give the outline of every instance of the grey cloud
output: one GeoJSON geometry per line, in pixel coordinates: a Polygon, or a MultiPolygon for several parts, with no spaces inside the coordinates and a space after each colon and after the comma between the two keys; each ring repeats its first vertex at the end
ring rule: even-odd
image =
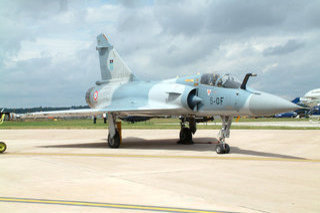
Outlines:
{"type": "Polygon", "coordinates": [[[263,53],[264,56],[277,55],[282,55],[290,53],[295,51],[303,47],[305,43],[294,40],[289,40],[283,45],[276,46],[274,47],[270,47],[264,50],[263,53]]]}
{"type": "Polygon", "coordinates": [[[294,97],[318,86],[319,72],[318,53],[320,49],[320,5],[320,1],[257,1],[247,0],[241,1],[227,0],[205,1],[135,1],[111,2],[117,4],[110,7],[99,1],[64,1],[32,1],[9,1],[1,4],[0,11],[0,74],[3,81],[0,88],[1,105],[10,107],[21,106],[55,106],[85,104],[83,96],[87,88],[94,85],[95,80],[100,78],[99,62],[95,48],[95,36],[101,32],[105,32],[126,62],[138,76],[153,80],[174,77],[179,74],[214,71],[236,73],[241,80],[246,72],[259,72],[258,77],[249,82],[253,87],[276,94],[294,97]],[[66,57],[58,60],[49,54],[26,60],[13,60],[18,54],[23,41],[35,41],[47,38],[54,38],[71,41],[77,39],[91,42],[90,47],[75,47],[76,51],[71,54],[64,53],[66,57]],[[283,45],[269,47],[261,53],[261,47],[283,41],[288,38],[292,39],[283,45]],[[272,64],[278,64],[265,73],[261,71],[272,64]],[[14,66],[6,66],[6,62],[10,62],[14,66]],[[264,57],[274,55],[282,57],[264,57]]]}
{"type": "Polygon", "coordinates": [[[285,31],[294,32],[298,32],[302,33],[307,30],[310,30],[319,29],[320,25],[320,14],[319,10],[320,6],[320,1],[301,1],[297,2],[293,1],[294,2],[291,2],[289,10],[286,11],[287,15],[285,22],[281,25],[282,30],[285,31]]]}
{"type": "Polygon", "coordinates": [[[277,2],[273,1],[263,1],[248,0],[244,1],[224,1],[214,2],[211,4],[209,16],[206,27],[210,31],[218,33],[230,33],[241,32],[253,28],[255,29],[273,26],[279,24],[285,20],[285,10],[283,10],[286,5],[286,3],[277,2]]]}
{"type": "Polygon", "coordinates": [[[283,64],[276,68],[273,72],[267,73],[263,75],[260,75],[256,82],[253,81],[253,85],[264,91],[279,95],[286,96],[293,98],[297,97],[302,96],[308,91],[315,88],[319,88],[318,72],[319,68],[319,63],[315,66],[309,66],[306,62],[302,64],[296,65],[292,65],[288,63],[284,62],[283,64]]]}
{"type": "Polygon", "coordinates": [[[47,18],[47,17],[60,11],[60,2],[56,1],[51,1],[33,0],[27,1],[21,0],[18,0],[14,1],[6,1],[6,3],[3,3],[4,5],[1,10],[1,13],[7,16],[18,18],[30,19],[43,18],[47,18]]]}
{"type": "Polygon", "coordinates": [[[168,67],[180,67],[180,66],[184,67],[188,65],[197,63],[202,60],[207,56],[213,51],[219,47],[219,40],[214,38],[216,36],[211,36],[207,37],[201,37],[201,39],[189,38],[182,38],[180,42],[180,47],[176,44],[167,45],[162,47],[161,50],[154,54],[154,62],[160,65],[168,67]]]}
{"type": "Polygon", "coordinates": [[[274,30],[289,32],[311,28],[319,27],[319,21],[320,16],[319,9],[319,2],[315,1],[278,1],[262,0],[264,1],[248,0],[241,1],[233,0],[198,2],[199,5],[190,3],[193,1],[178,1],[178,3],[159,1],[155,6],[155,13],[161,26],[166,33],[170,33],[175,35],[179,34],[183,34],[187,36],[191,36],[196,34],[213,33],[223,34],[228,37],[232,36],[236,37],[240,33],[248,33],[244,36],[272,34],[274,30]]]}
{"type": "Polygon", "coordinates": [[[63,12],[68,10],[68,1],[66,0],[60,0],[60,11],[63,12]]]}
{"type": "Polygon", "coordinates": [[[202,12],[203,8],[205,11],[205,6],[200,3],[191,5],[192,1],[178,1],[175,5],[172,1],[166,2],[168,1],[162,2],[160,1],[155,7],[155,15],[159,24],[161,25],[164,33],[169,33],[175,35],[180,34],[184,34],[187,36],[191,36],[200,33],[203,29],[205,21],[206,13],[202,12]]]}
{"type": "Polygon", "coordinates": [[[151,1],[145,0],[133,0],[135,1],[131,0],[120,0],[117,2],[121,2],[119,3],[121,4],[125,7],[130,8],[135,8],[144,6],[144,5],[149,3],[151,1]]]}
{"type": "MultiPolygon", "coordinates": [[[[19,0],[15,1],[6,1],[5,3],[1,3],[0,10],[0,43],[1,41],[0,50],[0,66],[9,57],[13,56],[17,54],[21,47],[21,42],[28,40],[34,40],[39,34],[44,32],[44,30],[39,28],[41,21],[45,21],[53,15],[59,13],[59,2],[49,1],[34,0],[26,1],[19,0]]],[[[51,30],[54,27],[50,26],[51,30]]]]}
{"type": "Polygon", "coordinates": [[[50,106],[83,105],[85,104],[84,95],[89,86],[94,84],[95,80],[99,78],[99,68],[95,50],[93,45],[89,47],[91,48],[79,50],[75,56],[55,63],[52,57],[38,58],[20,61],[12,68],[8,69],[1,74],[2,78],[0,96],[6,98],[0,102],[2,106],[50,106]]]}
{"type": "Polygon", "coordinates": [[[152,11],[146,9],[132,8],[125,8],[123,12],[118,18],[118,22],[117,30],[122,33],[130,32],[131,33],[137,33],[139,34],[144,33],[142,34],[148,33],[148,31],[152,30],[154,18],[152,11]]]}

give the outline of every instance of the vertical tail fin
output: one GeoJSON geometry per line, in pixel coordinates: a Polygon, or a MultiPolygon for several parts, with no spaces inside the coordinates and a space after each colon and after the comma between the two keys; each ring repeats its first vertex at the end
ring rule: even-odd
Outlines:
{"type": "Polygon", "coordinates": [[[97,45],[96,49],[98,50],[99,54],[100,67],[101,73],[101,77],[103,81],[109,81],[114,79],[117,80],[125,80],[130,81],[136,79],[136,78],[130,69],[124,62],[119,55],[112,45],[109,42],[107,38],[104,34],[101,34],[97,36],[97,45]]]}

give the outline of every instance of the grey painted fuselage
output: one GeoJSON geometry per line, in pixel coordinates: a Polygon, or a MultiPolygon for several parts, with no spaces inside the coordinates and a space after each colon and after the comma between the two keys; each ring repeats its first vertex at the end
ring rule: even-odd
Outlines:
{"type": "Polygon", "coordinates": [[[221,117],[222,127],[218,135],[219,144],[215,147],[218,154],[229,153],[230,149],[229,145],[225,143],[225,138],[229,138],[232,119],[236,116],[268,116],[295,110],[300,107],[280,97],[252,89],[247,86],[248,79],[255,75],[251,73],[247,74],[242,83],[238,82],[234,77],[229,74],[207,73],[159,81],[145,81],[138,79],[121,58],[115,49],[109,42],[107,38],[103,33],[97,36],[97,49],[99,56],[101,76],[101,80],[97,81],[95,86],[88,90],[85,97],[87,103],[91,109],[72,110],[47,112],[29,113],[22,116],[27,117],[41,117],[52,116],[56,117],[75,116],[94,116],[108,113],[108,143],[111,148],[119,148],[121,140],[121,132],[118,127],[117,118],[141,116],[138,120],[145,120],[145,117],[179,116],[181,121],[180,126],[179,143],[189,144],[192,143],[192,136],[196,131],[196,123],[206,121],[217,115],[221,117]]]}
{"type": "Polygon", "coordinates": [[[88,90],[86,96],[86,101],[91,108],[101,111],[112,112],[122,115],[143,116],[178,115],[179,116],[201,116],[224,115],[230,116],[247,115],[253,116],[272,115],[278,113],[290,111],[299,107],[284,99],[267,93],[260,92],[249,88],[241,89],[241,84],[228,74],[222,75],[212,73],[200,75],[200,74],[178,78],[159,81],[143,81],[138,79],[124,62],[104,34],[100,34],[97,38],[97,48],[99,55],[101,74],[102,81],[96,81],[96,86],[88,90]]]}
{"type": "Polygon", "coordinates": [[[90,99],[87,103],[93,108],[117,112],[121,115],[152,116],[165,115],[187,115],[201,116],[224,115],[229,115],[233,116],[244,115],[258,116],[263,115],[272,115],[278,112],[285,112],[296,106],[285,100],[269,94],[250,90],[245,90],[238,88],[225,88],[195,83],[200,81],[201,75],[197,75],[182,78],[159,81],[143,81],[135,80],[127,82],[111,82],[94,87],[90,91],[90,99]],[[188,103],[188,95],[196,89],[195,93],[202,101],[193,108],[188,103]],[[97,98],[93,98],[95,93],[97,98]]]}
{"type": "Polygon", "coordinates": [[[103,33],[97,36],[97,49],[99,56],[101,76],[101,80],[97,81],[95,86],[89,89],[86,94],[86,101],[92,109],[73,110],[31,113],[21,115],[21,117],[70,116],[79,116],[100,115],[104,113],[112,113],[116,115],[127,116],[145,116],[154,117],[172,115],[187,117],[202,117],[219,115],[224,116],[240,116],[244,115],[255,116],[259,116],[272,115],[285,112],[292,111],[300,107],[280,97],[248,88],[244,80],[242,84],[236,80],[229,74],[222,75],[215,73],[200,74],[177,78],[159,81],[145,81],[138,79],[122,59],[103,33]]]}

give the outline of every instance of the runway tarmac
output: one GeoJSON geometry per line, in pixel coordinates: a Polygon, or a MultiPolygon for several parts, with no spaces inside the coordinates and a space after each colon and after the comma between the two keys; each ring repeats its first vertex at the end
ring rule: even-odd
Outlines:
{"type": "Polygon", "coordinates": [[[231,137],[227,141],[231,147],[231,153],[227,155],[217,155],[214,151],[218,130],[199,130],[194,137],[195,145],[184,145],[176,144],[179,130],[123,130],[124,139],[120,149],[108,149],[106,142],[107,130],[0,130],[1,141],[5,141],[8,147],[6,153],[0,155],[0,212],[146,212],[315,212],[320,212],[320,130],[231,130],[231,137]]]}
{"type": "MultiPolygon", "coordinates": [[[[282,127],[301,128],[320,128],[320,124],[319,120],[311,120],[307,121],[270,121],[260,122],[262,121],[256,122],[258,121],[252,122],[233,122],[232,125],[235,126],[257,127],[282,127]]],[[[214,126],[220,126],[223,124],[220,122],[210,122],[206,123],[201,123],[197,125],[214,126]]],[[[163,123],[163,125],[179,125],[179,123],[163,123]]]]}

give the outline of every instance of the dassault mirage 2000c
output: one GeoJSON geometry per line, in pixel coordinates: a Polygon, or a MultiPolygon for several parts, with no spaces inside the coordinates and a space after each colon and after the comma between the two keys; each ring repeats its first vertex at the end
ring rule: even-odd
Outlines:
{"type": "Polygon", "coordinates": [[[110,43],[104,34],[97,35],[97,45],[96,49],[99,55],[101,74],[101,80],[97,81],[95,86],[87,90],[85,98],[91,109],[44,112],[32,113],[21,115],[21,117],[68,116],[108,114],[108,127],[109,131],[108,140],[108,145],[112,148],[118,148],[120,145],[120,135],[115,119],[128,116],[145,117],[180,116],[181,120],[180,143],[192,143],[192,136],[196,131],[196,126],[197,122],[206,120],[207,117],[220,116],[222,120],[222,127],[217,138],[219,142],[216,147],[217,154],[229,153],[230,149],[229,145],[225,142],[225,138],[229,137],[232,120],[236,116],[263,116],[292,111],[299,108],[299,106],[277,96],[251,89],[246,86],[249,78],[256,75],[248,73],[241,84],[229,74],[221,75],[214,73],[200,74],[184,77],[158,81],[143,81],[137,78],[121,58],[115,49],[110,43]]]}

